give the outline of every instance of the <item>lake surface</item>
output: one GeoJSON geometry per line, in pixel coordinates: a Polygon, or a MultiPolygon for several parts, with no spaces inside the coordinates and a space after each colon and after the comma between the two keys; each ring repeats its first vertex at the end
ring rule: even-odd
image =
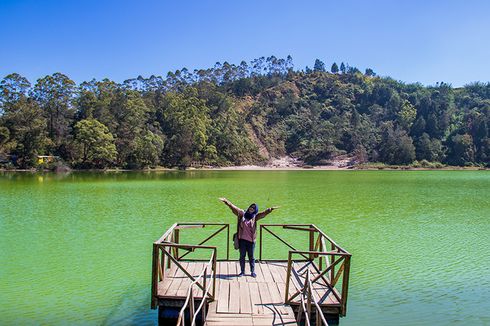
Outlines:
{"type": "MultiPolygon", "coordinates": [[[[347,316],[341,319],[340,326],[355,325],[490,325],[490,173],[486,171],[191,171],[151,173],[128,172],[120,173],[72,173],[67,175],[16,173],[0,173],[0,325],[41,324],[108,325],[157,324],[156,311],[150,311],[151,245],[175,221],[234,222],[231,213],[217,198],[225,196],[242,208],[255,201],[261,209],[275,204],[282,207],[267,217],[267,223],[315,223],[353,255],[352,261],[347,316]]],[[[278,254],[280,244],[270,244],[269,254],[278,254]]]]}

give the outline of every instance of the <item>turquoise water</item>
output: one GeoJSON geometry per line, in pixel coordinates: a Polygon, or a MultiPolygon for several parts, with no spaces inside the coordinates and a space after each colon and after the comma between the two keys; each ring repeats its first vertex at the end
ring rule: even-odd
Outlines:
{"type": "MultiPolygon", "coordinates": [[[[351,272],[347,317],[341,319],[341,325],[490,325],[490,183],[490,173],[486,171],[191,171],[152,173],[72,173],[67,175],[16,173],[0,173],[0,325],[34,324],[119,325],[156,324],[156,312],[150,310],[151,244],[175,221],[233,222],[232,213],[216,198],[225,196],[243,208],[255,200],[261,209],[274,204],[282,207],[267,217],[267,223],[315,223],[343,247],[353,254],[351,272]]],[[[280,255],[279,245],[268,240],[268,253],[280,255]]]]}

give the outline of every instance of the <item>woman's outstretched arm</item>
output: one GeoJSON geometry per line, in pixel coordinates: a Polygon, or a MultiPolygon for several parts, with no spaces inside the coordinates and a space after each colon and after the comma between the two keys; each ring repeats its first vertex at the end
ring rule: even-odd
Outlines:
{"type": "Polygon", "coordinates": [[[256,217],[256,220],[259,220],[263,218],[274,210],[280,207],[276,206],[272,206],[274,207],[267,208],[267,209],[263,211],[258,213],[256,217]]]}
{"type": "Polygon", "coordinates": [[[229,199],[223,198],[219,198],[220,202],[221,201],[231,209],[234,214],[238,217],[240,217],[240,213],[243,211],[228,200],[229,199]]]}

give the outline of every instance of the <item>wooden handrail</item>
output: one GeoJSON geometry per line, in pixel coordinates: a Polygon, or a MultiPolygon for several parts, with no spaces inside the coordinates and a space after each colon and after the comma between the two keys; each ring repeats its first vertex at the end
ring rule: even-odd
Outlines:
{"type": "Polygon", "coordinates": [[[291,250],[290,252],[293,254],[297,254],[301,255],[306,254],[325,255],[329,255],[340,256],[349,257],[352,255],[351,254],[346,252],[328,251],[327,252],[319,251],[299,250],[291,250]]]}
{"type": "MultiPolygon", "coordinates": [[[[280,227],[284,229],[294,230],[301,231],[305,231],[309,232],[309,241],[310,245],[309,248],[312,252],[314,248],[314,237],[316,232],[318,234],[318,238],[322,243],[324,248],[325,246],[325,239],[331,244],[332,248],[347,254],[350,254],[346,250],[341,247],[333,240],[314,224],[261,224],[259,230],[260,235],[259,236],[260,240],[259,247],[259,260],[262,260],[263,244],[263,228],[286,245],[291,249],[295,250],[293,246],[285,241],[271,230],[270,231],[270,227],[280,227]]],[[[313,256],[309,255],[311,256],[307,259],[313,259],[313,256]]]]}
{"type": "MultiPolygon", "coordinates": [[[[198,245],[202,245],[215,236],[223,230],[228,227],[229,227],[229,224],[223,226],[212,234],[198,244],[198,245]]],[[[179,257],[176,258],[181,259],[183,258],[190,253],[190,251],[179,257]]]]}
{"type": "Polygon", "coordinates": [[[337,243],[328,236],[320,229],[314,224],[311,224],[312,229],[313,228],[333,245],[341,251],[348,254],[348,252],[337,244],[337,243]]]}
{"type": "MultiPolygon", "coordinates": [[[[333,268],[347,257],[351,257],[346,255],[346,256],[340,258],[334,261],[331,265],[321,272],[314,278],[312,282],[315,282],[321,278],[330,289],[335,297],[341,302],[343,301],[342,297],[339,297],[334,288],[331,284],[324,276],[327,272],[333,268]]],[[[300,294],[300,290],[297,290],[292,296],[288,297],[289,284],[290,280],[290,275],[292,272],[292,264],[289,264],[290,260],[292,263],[292,255],[295,252],[290,252],[288,256],[288,268],[287,274],[286,285],[285,302],[287,303],[291,302],[294,298],[300,294]]],[[[323,254],[330,255],[329,253],[318,253],[323,254]]]]}
{"type": "MultiPolygon", "coordinates": [[[[203,291],[203,296],[201,302],[199,306],[196,310],[194,314],[194,318],[193,318],[191,326],[195,326],[196,318],[195,318],[199,313],[202,308],[203,312],[202,314],[203,320],[204,323],[206,320],[206,313],[205,311],[206,307],[205,303],[207,298],[209,294],[209,290],[211,286],[211,281],[207,287],[206,286],[206,291],[203,291]]],[[[206,281],[206,272],[204,275],[204,285],[206,281]]],[[[214,270],[214,274],[216,273],[214,270]]],[[[214,292],[214,287],[213,290],[214,292]]]]}
{"type": "MultiPolygon", "coordinates": [[[[213,282],[209,282],[213,285],[212,293],[208,296],[214,301],[216,291],[215,287],[216,283],[216,270],[217,250],[217,246],[202,245],[227,228],[226,236],[227,236],[226,252],[227,260],[229,257],[229,248],[230,244],[229,237],[229,223],[174,223],[153,245],[152,274],[152,291],[151,308],[154,309],[158,306],[158,283],[164,280],[166,269],[170,268],[172,262],[193,282],[196,280],[179,262],[183,257],[194,251],[204,249],[213,250],[213,258],[214,262],[212,268],[213,282]],[[220,228],[198,244],[189,244],[179,243],[180,238],[178,233],[186,229],[197,228],[204,228],[207,226],[222,226],[220,228]],[[179,257],[179,250],[183,250],[188,251],[179,257]]],[[[205,291],[205,286],[196,281],[196,286],[205,291]]]]}
{"type": "Polygon", "coordinates": [[[310,326],[311,322],[310,315],[311,317],[311,303],[315,304],[316,312],[316,326],[324,325],[328,326],[327,320],[323,314],[320,305],[313,295],[313,285],[311,279],[310,270],[306,270],[306,280],[304,285],[301,289],[300,306],[297,313],[296,317],[296,321],[298,324],[300,323],[304,312],[305,316],[305,325],[310,326]],[[306,303],[305,300],[305,295],[306,297],[306,303]]]}
{"type": "Polygon", "coordinates": [[[157,244],[157,246],[162,247],[175,247],[179,248],[192,250],[197,249],[214,249],[218,248],[215,246],[197,245],[183,244],[179,244],[168,242],[162,242],[164,243],[157,244]]]}
{"type": "MultiPolygon", "coordinates": [[[[285,303],[291,303],[296,297],[302,293],[302,289],[298,290],[289,297],[289,290],[293,272],[299,274],[293,267],[294,262],[293,257],[294,254],[308,254],[313,253],[319,256],[325,256],[338,257],[335,261],[335,259],[323,270],[318,269],[314,261],[310,262],[318,273],[313,279],[309,279],[310,282],[314,283],[321,279],[340,303],[341,307],[341,315],[345,315],[346,311],[346,307],[348,288],[349,270],[351,254],[349,253],[340,253],[335,251],[327,252],[296,251],[295,251],[289,251],[288,256],[288,262],[285,288],[285,303]],[[342,262],[341,268],[337,272],[334,278],[328,279],[324,275],[335,268],[334,267],[342,262]],[[342,290],[339,295],[338,291],[334,288],[341,275],[343,275],[342,282],[342,290]]],[[[308,276],[311,270],[307,269],[308,276]]]]}
{"type": "Polygon", "coordinates": [[[323,314],[320,306],[318,302],[315,298],[313,294],[313,287],[311,279],[310,271],[307,269],[305,283],[301,290],[300,301],[300,305],[299,309],[297,313],[296,320],[298,324],[301,322],[303,313],[305,314],[305,325],[310,326],[311,324],[311,303],[313,303],[316,309],[316,326],[324,325],[329,326],[323,314]],[[305,300],[305,295],[306,297],[306,303],[305,300]]]}
{"type": "MultiPolygon", "coordinates": [[[[261,225],[261,230],[264,229],[272,235],[277,239],[294,251],[297,251],[296,248],[295,248],[289,244],[276,234],[272,231],[268,229],[266,225],[261,225]]],[[[259,260],[262,260],[262,242],[260,245],[259,260]]],[[[304,256],[307,260],[309,258],[305,256],[304,256]]]]}
{"type": "Polygon", "coordinates": [[[179,230],[195,228],[204,228],[207,226],[218,226],[229,227],[229,223],[211,223],[197,222],[195,223],[187,222],[185,223],[174,223],[157,241],[153,242],[157,244],[164,242],[165,241],[172,242],[174,241],[165,240],[168,238],[172,235],[174,231],[179,230]]]}
{"type": "Polygon", "coordinates": [[[200,310],[209,294],[209,290],[212,284],[216,284],[211,282],[210,282],[206,288],[207,269],[211,266],[212,268],[212,276],[214,280],[216,276],[216,250],[213,250],[212,254],[210,259],[203,269],[199,275],[190,285],[186,299],[182,308],[181,308],[177,322],[177,325],[185,326],[184,313],[187,306],[191,301],[190,308],[190,313],[192,325],[195,325],[195,319],[200,310]],[[198,285],[203,290],[202,301],[198,309],[196,311],[194,308],[194,300],[193,293],[194,285],[198,285]],[[201,287],[198,282],[204,275],[204,287],[201,287]]]}
{"type": "MultiPolygon", "coordinates": [[[[324,325],[328,326],[328,324],[323,314],[320,306],[317,300],[313,300],[313,302],[316,308],[316,324],[317,326],[321,325],[320,320],[324,325]]],[[[308,292],[311,297],[312,295],[313,290],[312,292],[313,287],[312,282],[310,276],[310,272],[308,269],[307,274],[307,282],[309,290],[308,292]]]]}
{"type": "Polygon", "coordinates": [[[176,227],[177,227],[178,223],[174,223],[158,240],[153,243],[157,244],[162,242],[171,235],[176,227]]]}

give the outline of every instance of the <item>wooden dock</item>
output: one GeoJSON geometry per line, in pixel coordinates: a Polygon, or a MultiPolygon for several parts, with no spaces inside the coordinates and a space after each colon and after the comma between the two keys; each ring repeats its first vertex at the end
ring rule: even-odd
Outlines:
{"type": "Polygon", "coordinates": [[[242,277],[238,276],[240,269],[238,261],[229,259],[230,228],[229,224],[174,224],[153,246],[152,308],[159,308],[161,314],[168,314],[168,310],[179,311],[174,320],[177,325],[295,325],[300,322],[310,325],[314,321],[316,325],[328,325],[327,319],[336,323],[339,316],[345,316],[350,262],[350,254],[338,246],[320,230],[313,225],[260,225],[260,240],[264,230],[290,248],[287,259],[277,260],[260,260],[264,249],[260,241],[259,259],[255,269],[257,275],[254,279],[248,274],[242,277]],[[307,232],[309,246],[308,250],[297,250],[271,230],[278,228],[307,232]],[[179,243],[180,233],[185,228],[218,228],[207,238],[195,245],[179,243]],[[227,244],[221,248],[203,245],[221,233],[226,234],[227,244]],[[189,256],[199,251],[209,252],[209,260],[195,259],[191,260],[189,256]],[[219,249],[225,249],[223,258],[218,259],[219,249]]]}

